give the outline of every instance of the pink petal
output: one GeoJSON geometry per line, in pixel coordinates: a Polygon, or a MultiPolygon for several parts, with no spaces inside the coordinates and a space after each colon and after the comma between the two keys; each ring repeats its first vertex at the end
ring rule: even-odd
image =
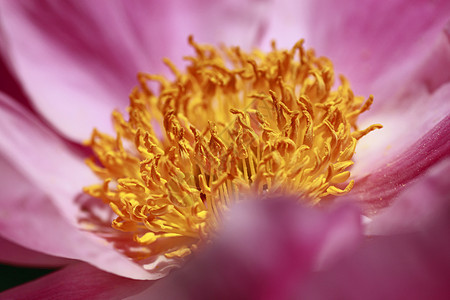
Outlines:
{"type": "Polygon", "coordinates": [[[69,221],[76,224],[76,216],[79,209],[73,199],[82,192],[82,187],[97,182],[96,178],[83,162],[83,158],[71,148],[69,144],[64,142],[31,114],[5,95],[0,93],[0,153],[20,171],[27,179],[51,196],[55,204],[69,221]]]}
{"type": "Polygon", "coordinates": [[[264,49],[270,50],[271,40],[276,42],[277,47],[289,49],[294,46],[295,43],[303,38],[308,47],[310,47],[314,28],[311,28],[311,23],[308,17],[311,13],[311,5],[315,1],[303,1],[279,0],[274,2],[266,17],[268,18],[267,31],[260,45],[264,49]]]}
{"type": "Polygon", "coordinates": [[[137,85],[136,75],[140,70],[154,73],[167,72],[167,68],[163,68],[162,57],[169,57],[179,63],[182,56],[192,53],[187,44],[188,34],[194,34],[200,42],[225,42],[248,47],[256,41],[261,34],[264,22],[264,13],[267,8],[266,1],[224,1],[214,2],[201,0],[187,1],[102,1],[77,0],[73,1],[2,1],[0,5],[2,29],[7,47],[6,54],[18,78],[39,112],[43,114],[58,130],[74,140],[81,141],[88,138],[94,126],[104,131],[111,130],[110,117],[113,108],[124,109],[128,103],[128,95],[133,87],[137,85]]]}
{"type": "Polygon", "coordinates": [[[448,36],[444,36],[432,49],[429,58],[422,63],[401,87],[397,89],[397,94],[391,102],[384,103],[381,109],[370,112],[361,125],[363,128],[374,122],[383,124],[384,128],[368,135],[359,142],[355,158],[356,164],[351,173],[358,179],[353,194],[357,194],[358,199],[368,204],[368,208],[371,213],[391,203],[398,193],[423,172],[448,155],[450,145],[444,136],[448,135],[449,128],[450,102],[450,85],[449,81],[450,55],[450,45],[448,36]]]}
{"type": "Polygon", "coordinates": [[[36,280],[14,288],[0,294],[0,298],[5,299],[122,299],[140,292],[150,284],[148,281],[140,281],[124,278],[103,272],[86,264],[80,263],[70,265],[61,270],[55,272],[36,280]]]}
{"type": "Polygon", "coordinates": [[[0,92],[10,95],[14,99],[19,101],[22,105],[30,109],[31,109],[31,104],[25,95],[20,85],[16,80],[11,72],[7,66],[7,62],[1,57],[1,36],[0,39],[0,92]]]}
{"type": "Polygon", "coordinates": [[[433,225],[413,234],[404,234],[382,237],[374,237],[368,241],[352,255],[337,264],[328,270],[318,273],[309,281],[299,288],[298,299],[407,299],[447,299],[450,294],[450,287],[447,282],[450,277],[450,240],[448,236],[450,225],[449,205],[441,214],[435,216],[435,221],[433,225]]]}
{"type": "Polygon", "coordinates": [[[371,117],[360,124],[362,129],[374,123],[381,123],[384,127],[380,130],[374,131],[360,140],[356,149],[355,165],[351,173],[356,177],[361,177],[371,173],[380,168],[392,163],[406,152],[410,151],[415,143],[418,147],[417,141],[429,135],[435,127],[439,125],[441,129],[436,134],[445,134],[445,120],[450,114],[450,82],[442,86],[431,94],[411,95],[402,100],[402,105],[390,110],[383,110],[369,116],[371,117]]]}
{"type": "Polygon", "coordinates": [[[83,166],[83,161],[69,149],[68,145],[64,143],[31,115],[24,111],[8,97],[0,94],[0,161],[2,173],[0,184],[3,194],[1,207],[0,230],[2,236],[20,245],[46,254],[82,260],[109,272],[136,279],[153,279],[161,277],[167,270],[156,270],[152,273],[147,272],[114,249],[102,239],[80,228],[78,224],[79,206],[75,201],[84,185],[96,182],[87,167],[83,166]]]}
{"type": "MultiPolygon", "coordinates": [[[[327,243],[332,232],[336,233],[340,229],[360,226],[358,211],[346,206],[327,213],[301,206],[292,199],[267,199],[242,202],[232,208],[231,213],[223,226],[219,239],[207,250],[199,253],[189,264],[161,280],[139,295],[135,295],[133,299],[218,299],[287,299],[290,292],[298,286],[314,266],[320,250],[327,243]]],[[[342,230],[343,244],[353,239],[358,240],[358,230],[342,230]]]]}
{"type": "Polygon", "coordinates": [[[393,161],[414,143],[450,114],[450,74],[448,70],[450,66],[450,22],[450,6],[448,1],[427,2],[423,1],[391,1],[387,2],[365,1],[356,4],[349,0],[344,3],[327,1],[317,1],[312,6],[312,23],[318,26],[311,29],[315,34],[311,36],[320,53],[330,55],[338,70],[349,76],[355,89],[364,94],[374,94],[375,102],[370,112],[363,115],[359,127],[364,128],[374,123],[381,123],[385,128],[372,133],[361,140],[357,148],[356,163],[352,174],[356,177],[362,177],[393,161]],[[319,21],[325,18],[337,26],[325,26],[319,21]]]}
{"type": "MultiPolygon", "coordinates": [[[[50,255],[86,261],[106,271],[131,278],[142,279],[152,279],[160,277],[160,273],[150,274],[120,254],[103,240],[94,236],[90,233],[79,228],[67,220],[53,204],[51,200],[38,188],[18,171],[4,157],[0,155],[0,169],[2,170],[0,184],[2,195],[0,210],[0,235],[5,238],[27,248],[50,255]]],[[[69,202],[70,198],[65,200],[69,202]]]]}
{"type": "Polygon", "coordinates": [[[319,55],[330,56],[338,72],[350,77],[350,82],[357,93],[366,96],[374,94],[375,100],[370,112],[363,114],[360,124],[361,129],[375,123],[380,123],[385,127],[370,134],[360,141],[357,148],[356,164],[351,173],[360,178],[389,163],[445,118],[450,112],[450,71],[450,2],[446,1],[397,0],[385,2],[368,0],[360,1],[334,1],[320,0],[294,2],[281,0],[272,11],[269,29],[269,37],[281,41],[282,46],[288,47],[301,37],[305,36],[307,45],[314,47],[319,55]],[[275,28],[279,28],[277,37],[275,28]]]}
{"type": "Polygon", "coordinates": [[[35,267],[43,267],[47,268],[52,267],[57,267],[66,265],[72,262],[71,260],[59,257],[51,256],[22,247],[5,239],[0,237],[0,262],[5,264],[35,267]]]}
{"type": "Polygon", "coordinates": [[[395,66],[385,72],[378,78],[374,78],[372,93],[375,93],[379,101],[375,102],[374,109],[381,108],[388,111],[396,108],[401,109],[407,108],[412,95],[432,94],[442,86],[450,82],[450,73],[447,71],[450,67],[450,13],[448,13],[447,20],[447,24],[433,35],[434,39],[429,41],[424,50],[406,59],[404,63],[395,66]]]}
{"type": "MultiPolygon", "coordinates": [[[[376,168],[391,160],[404,151],[414,142],[450,114],[450,104],[448,100],[450,96],[450,55],[450,32],[443,34],[437,44],[431,46],[427,58],[413,70],[406,70],[398,67],[393,74],[384,74],[388,77],[406,78],[405,82],[396,88],[386,86],[387,90],[396,91],[396,94],[386,97],[392,101],[386,102],[381,101],[383,105],[363,117],[364,121],[360,124],[362,128],[374,123],[382,123],[385,128],[369,135],[360,141],[357,150],[357,163],[353,173],[359,176],[376,168]],[[378,161],[373,160],[376,156],[378,161]],[[405,74],[412,74],[405,77],[405,74]]],[[[390,81],[395,85],[397,81],[390,81]]]]}
{"type": "Polygon", "coordinates": [[[447,175],[450,174],[450,159],[448,158],[431,168],[414,181],[403,191],[399,195],[393,204],[375,215],[367,226],[366,232],[370,235],[378,235],[395,234],[413,231],[418,231],[429,226],[429,224],[435,221],[435,217],[448,207],[448,202],[450,198],[450,180],[447,175]]]}
{"type": "MultiPolygon", "coordinates": [[[[366,208],[366,213],[372,214],[392,203],[393,199],[411,183],[415,179],[426,172],[429,167],[448,157],[450,153],[450,142],[448,138],[450,131],[450,116],[448,116],[403,153],[387,164],[374,171],[368,175],[358,180],[353,189],[347,196],[353,200],[360,201],[366,208]]],[[[449,178],[444,178],[447,182],[449,178]]]]}
{"type": "MultiPolygon", "coordinates": [[[[334,63],[338,71],[348,76],[357,92],[367,95],[371,93],[376,95],[383,90],[373,89],[373,83],[379,79],[394,71],[409,65],[410,71],[416,66],[421,64],[428,55],[430,48],[436,40],[450,18],[450,3],[445,0],[432,1],[414,0],[401,0],[387,1],[363,0],[332,1],[322,0],[312,2],[309,23],[311,43],[319,53],[330,57],[334,63]]],[[[385,78],[384,83],[400,86],[408,79],[409,73],[404,72],[395,77],[385,78]]],[[[390,91],[390,98],[380,101],[391,101],[392,95],[395,90],[390,91]]],[[[429,75],[442,76],[438,72],[429,75]]],[[[383,85],[377,85],[378,88],[383,89],[383,85]]],[[[389,94],[383,92],[383,97],[389,94]]]]}

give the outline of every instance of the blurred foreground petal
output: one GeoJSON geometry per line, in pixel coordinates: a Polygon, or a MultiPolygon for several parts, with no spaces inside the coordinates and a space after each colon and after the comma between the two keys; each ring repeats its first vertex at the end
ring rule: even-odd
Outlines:
{"type": "MultiPolygon", "coordinates": [[[[327,213],[303,207],[290,199],[266,199],[268,200],[242,202],[234,206],[216,243],[195,257],[184,267],[158,282],[139,295],[135,295],[132,299],[147,299],[152,297],[156,299],[233,299],[237,298],[248,299],[287,299],[315,266],[320,252],[328,245],[330,250],[344,249],[346,244],[354,246],[359,240],[360,224],[358,211],[350,207],[343,207],[327,213]],[[337,235],[341,238],[336,240],[337,235]]],[[[337,255],[335,250],[327,253],[337,255]]]]}
{"type": "Polygon", "coordinates": [[[450,206],[448,206],[435,217],[433,224],[416,233],[387,236],[374,237],[370,239],[352,255],[338,263],[330,269],[322,272],[318,272],[304,285],[299,287],[300,292],[298,298],[303,299],[356,299],[447,299],[450,294],[450,287],[447,282],[450,277],[450,242],[448,238],[450,225],[450,206]]]}
{"type": "Polygon", "coordinates": [[[427,226],[434,221],[435,216],[439,215],[441,211],[449,205],[450,194],[448,174],[450,174],[450,158],[447,159],[436,165],[420,176],[401,192],[395,202],[390,206],[379,212],[373,217],[371,222],[367,226],[366,233],[370,235],[388,235],[414,231],[419,231],[427,226]]]}

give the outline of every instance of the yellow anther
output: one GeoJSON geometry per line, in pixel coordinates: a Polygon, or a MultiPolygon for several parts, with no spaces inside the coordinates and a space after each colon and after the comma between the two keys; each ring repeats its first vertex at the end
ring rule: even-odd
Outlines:
{"type": "Polygon", "coordinates": [[[192,253],[190,249],[185,247],[178,250],[167,253],[165,253],[165,256],[168,258],[172,258],[176,257],[181,258],[186,256],[192,253]]]}

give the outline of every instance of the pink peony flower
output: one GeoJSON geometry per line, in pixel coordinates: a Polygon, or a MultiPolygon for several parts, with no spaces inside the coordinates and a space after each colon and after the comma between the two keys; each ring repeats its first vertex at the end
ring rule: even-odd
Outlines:
{"type": "Polygon", "coordinates": [[[449,199],[447,174],[449,170],[450,86],[450,5],[445,1],[393,1],[386,3],[371,1],[305,1],[299,4],[288,1],[165,1],[123,1],[93,2],[83,1],[0,1],[0,48],[4,65],[0,70],[0,156],[2,197],[0,210],[1,262],[32,266],[64,266],[61,270],[1,294],[5,298],[85,298],[211,298],[236,296],[271,299],[301,297],[316,299],[341,298],[443,298],[450,293],[445,281],[450,272],[448,233],[449,199]],[[110,113],[116,108],[122,110],[128,105],[128,95],[139,71],[163,73],[162,57],[168,57],[178,65],[182,65],[181,57],[189,52],[186,37],[193,33],[199,42],[234,44],[248,49],[253,46],[266,47],[274,37],[279,46],[290,47],[301,37],[320,54],[330,57],[339,72],[347,75],[357,94],[373,94],[376,100],[360,126],[381,122],[385,128],[359,142],[352,174],[356,182],[352,191],[330,207],[306,208],[285,199],[244,203],[233,207],[223,231],[213,245],[202,250],[184,267],[159,281],[148,281],[165,275],[165,268],[146,270],[130,260],[102,238],[79,225],[83,207],[81,189],[97,181],[83,162],[90,152],[79,144],[88,137],[94,127],[111,133],[110,113]],[[362,225],[357,204],[366,220],[362,225]]]}

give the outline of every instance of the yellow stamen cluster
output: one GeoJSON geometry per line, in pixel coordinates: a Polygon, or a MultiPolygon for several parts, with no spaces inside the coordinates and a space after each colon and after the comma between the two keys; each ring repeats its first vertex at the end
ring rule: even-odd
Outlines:
{"type": "Polygon", "coordinates": [[[189,42],[195,50],[196,56],[185,57],[189,64],[184,72],[180,72],[169,60],[164,61],[174,74],[174,81],[158,75],[138,74],[140,86],[131,92],[128,121],[118,112],[112,113],[117,137],[112,137],[94,130],[89,144],[96,156],[87,162],[104,183],[85,188],[85,192],[108,203],[117,216],[111,225],[116,229],[130,233],[143,249],[132,257],[136,259],[159,255],[169,258],[183,257],[196,248],[198,244],[208,240],[220,224],[223,214],[232,202],[244,199],[247,192],[254,198],[262,198],[266,193],[294,195],[314,205],[327,195],[342,195],[353,187],[354,181],[347,182],[357,140],[380,125],[374,125],[359,131],[356,125],[357,116],[370,108],[372,100],[354,96],[346,79],[341,76],[341,84],[333,91],[334,75],[332,64],[327,58],[315,56],[312,50],[305,51],[302,40],[290,50],[278,50],[274,44],[268,54],[257,51],[248,54],[237,47],[218,49],[208,45],[198,45],[190,37],[189,42]],[[149,82],[156,82],[160,89],[154,92],[149,86],[149,82]]]}

